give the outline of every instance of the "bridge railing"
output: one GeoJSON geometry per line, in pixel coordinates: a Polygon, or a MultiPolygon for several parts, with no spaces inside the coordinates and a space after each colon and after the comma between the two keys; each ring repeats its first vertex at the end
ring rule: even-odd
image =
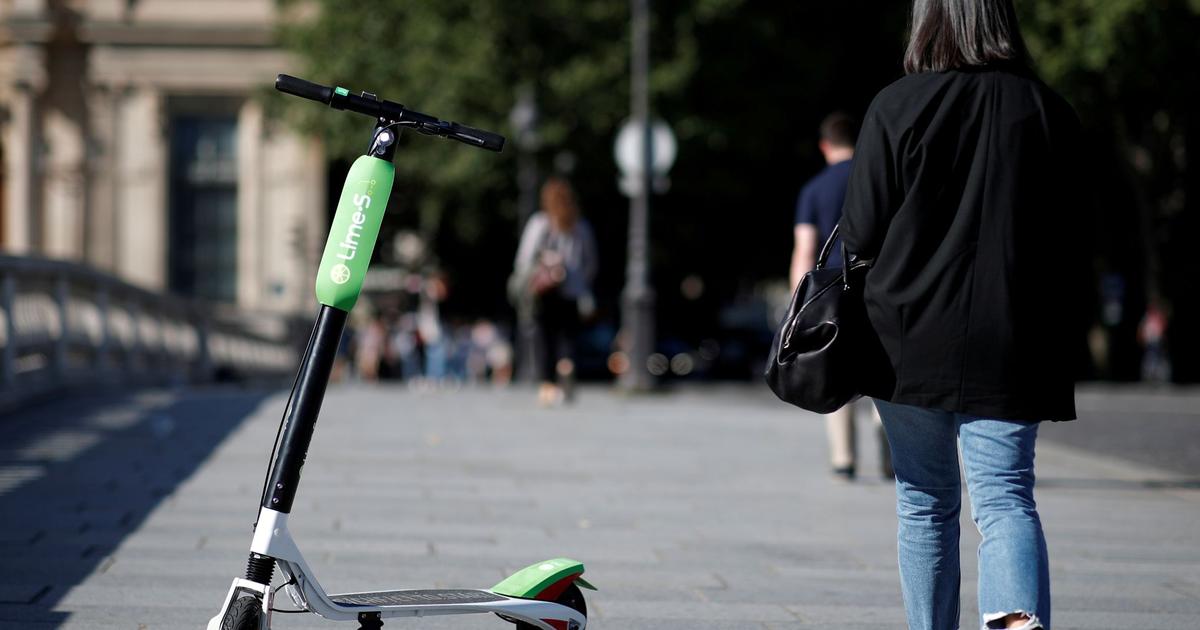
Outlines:
{"type": "Polygon", "coordinates": [[[269,334],[244,316],[236,317],[204,302],[151,292],[79,263],[24,257],[0,256],[0,410],[75,385],[174,384],[228,378],[255,378],[284,375],[294,369],[298,356],[294,336],[284,333],[269,334]]]}

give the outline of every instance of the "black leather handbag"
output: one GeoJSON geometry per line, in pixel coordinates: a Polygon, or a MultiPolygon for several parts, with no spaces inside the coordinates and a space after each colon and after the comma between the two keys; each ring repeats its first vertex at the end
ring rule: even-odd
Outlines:
{"type": "Polygon", "coordinates": [[[844,244],[839,248],[843,265],[840,269],[826,267],[839,231],[836,226],[819,253],[815,268],[805,275],[792,298],[789,308],[773,340],[765,374],[769,387],[782,400],[807,410],[823,414],[832,412],[872,391],[879,391],[878,383],[892,378],[890,365],[877,336],[868,319],[863,294],[864,277],[874,261],[850,260],[844,244]]]}

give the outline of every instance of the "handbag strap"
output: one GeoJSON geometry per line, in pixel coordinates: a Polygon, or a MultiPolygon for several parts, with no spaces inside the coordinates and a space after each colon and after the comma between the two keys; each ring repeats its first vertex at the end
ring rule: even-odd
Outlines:
{"type": "MultiPolygon", "coordinates": [[[[851,264],[851,258],[844,242],[839,247],[842,260],[843,279],[844,285],[849,286],[848,272],[853,269],[873,267],[874,259],[866,259],[856,258],[851,264]]],[[[834,227],[819,253],[815,266],[817,270],[825,267],[832,252],[834,243],[838,238],[840,231],[840,221],[834,227]]]]}
{"type": "MultiPolygon", "coordinates": [[[[837,240],[840,230],[840,221],[834,227],[826,241],[822,247],[818,256],[815,266],[816,269],[824,268],[832,252],[833,244],[837,240]]],[[[843,248],[843,260],[846,256],[844,245],[843,248]]]]}

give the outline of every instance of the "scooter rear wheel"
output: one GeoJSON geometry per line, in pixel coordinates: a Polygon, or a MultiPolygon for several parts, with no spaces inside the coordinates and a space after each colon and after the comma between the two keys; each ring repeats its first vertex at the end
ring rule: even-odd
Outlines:
{"type": "MultiPolygon", "coordinates": [[[[579,587],[575,584],[571,584],[555,599],[555,603],[570,607],[586,617],[587,613],[586,608],[586,603],[579,587]]],[[[522,622],[516,622],[516,630],[537,630],[533,625],[522,622]]]]}
{"type": "Polygon", "coordinates": [[[233,602],[223,619],[221,625],[221,630],[259,630],[262,603],[257,597],[249,596],[242,596],[233,602]]]}

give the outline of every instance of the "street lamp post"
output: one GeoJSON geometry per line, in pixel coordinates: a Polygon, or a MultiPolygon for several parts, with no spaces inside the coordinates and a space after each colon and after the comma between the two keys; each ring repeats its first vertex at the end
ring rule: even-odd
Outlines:
{"type": "MultiPolygon", "coordinates": [[[[519,238],[528,220],[538,209],[537,187],[539,178],[536,153],[541,144],[537,128],[539,113],[533,90],[527,86],[518,91],[518,98],[510,114],[510,121],[515,132],[515,143],[517,150],[518,174],[517,226],[519,238]]],[[[517,380],[523,382],[532,382],[536,380],[534,365],[535,360],[532,303],[526,299],[517,299],[515,305],[517,317],[516,346],[517,380]]]]}
{"type": "Polygon", "coordinates": [[[640,179],[631,197],[628,239],[628,250],[626,283],[622,295],[622,322],[628,345],[628,368],[620,375],[620,385],[627,390],[644,391],[653,387],[654,379],[647,367],[647,361],[653,350],[655,337],[654,318],[655,295],[648,279],[648,219],[652,177],[652,146],[649,107],[648,79],[649,71],[649,0],[631,0],[631,118],[641,129],[641,168],[637,175],[640,179]]]}
{"type": "Polygon", "coordinates": [[[536,153],[540,147],[541,141],[538,131],[538,125],[540,113],[532,88],[526,86],[518,90],[518,96],[510,115],[510,122],[515,132],[514,140],[517,149],[518,173],[518,222],[522,225],[537,209],[538,202],[537,195],[538,171],[536,153]]]}

